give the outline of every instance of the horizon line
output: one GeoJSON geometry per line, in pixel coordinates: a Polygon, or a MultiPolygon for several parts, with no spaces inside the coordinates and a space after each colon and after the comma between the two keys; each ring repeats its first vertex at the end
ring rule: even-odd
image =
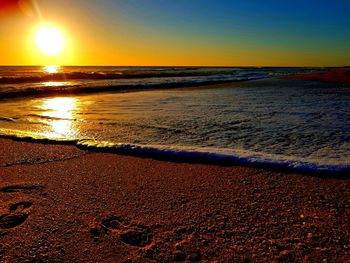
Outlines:
{"type": "MultiPolygon", "coordinates": [[[[299,66],[293,65],[295,66],[281,65],[247,65],[243,66],[235,65],[100,65],[92,65],[94,64],[88,65],[81,65],[76,64],[72,65],[56,65],[59,67],[206,67],[210,68],[210,67],[233,68],[274,68],[272,67],[279,68],[299,68],[303,67],[316,68],[345,68],[350,67],[350,63],[349,65],[335,66],[317,66],[307,65],[299,66]]],[[[50,65],[48,64],[46,65],[42,65],[14,64],[7,65],[3,64],[0,64],[0,67],[44,67],[50,65]]],[[[55,64],[49,64],[53,66],[55,64]]]]}

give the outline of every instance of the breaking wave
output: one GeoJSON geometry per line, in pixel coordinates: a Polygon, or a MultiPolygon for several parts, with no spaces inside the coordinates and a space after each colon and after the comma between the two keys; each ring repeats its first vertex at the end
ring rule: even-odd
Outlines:
{"type": "Polygon", "coordinates": [[[55,144],[63,144],[74,145],[80,149],[101,152],[140,157],[189,163],[217,164],[222,165],[240,165],[251,166],[257,168],[266,168],[276,170],[286,171],[319,175],[346,176],[350,171],[350,165],[346,164],[335,165],[319,163],[317,160],[312,160],[301,159],[295,156],[289,156],[252,151],[241,149],[231,149],[208,147],[173,146],[155,145],[147,145],[123,143],[116,143],[105,141],[98,141],[90,139],[76,139],[48,138],[44,135],[40,134],[6,129],[0,129],[0,137],[3,138],[17,139],[32,142],[37,142],[55,144]]]}
{"type": "Polygon", "coordinates": [[[165,88],[190,87],[200,85],[216,84],[228,82],[250,80],[274,77],[284,75],[301,73],[325,70],[320,68],[315,69],[311,68],[237,68],[169,67],[106,67],[63,67],[60,72],[52,73],[48,73],[33,67],[24,68],[18,67],[0,67],[0,98],[4,99],[17,97],[36,96],[48,96],[64,94],[76,94],[106,92],[124,92],[137,90],[165,88]]]}

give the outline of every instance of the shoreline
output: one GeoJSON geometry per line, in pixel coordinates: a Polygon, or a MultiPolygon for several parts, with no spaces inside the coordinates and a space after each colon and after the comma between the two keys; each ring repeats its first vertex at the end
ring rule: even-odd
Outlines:
{"type": "Polygon", "coordinates": [[[306,261],[317,262],[325,259],[329,261],[344,261],[350,259],[350,233],[348,228],[350,200],[350,180],[344,179],[314,177],[292,173],[284,173],[239,166],[222,166],[203,164],[178,163],[104,153],[84,151],[72,146],[40,144],[0,139],[0,197],[2,201],[0,211],[0,261],[26,261],[55,262],[61,261],[142,262],[173,261],[187,260],[208,262],[214,260],[223,262],[242,261],[306,261]]]}
{"type": "Polygon", "coordinates": [[[206,164],[220,166],[241,166],[259,169],[265,169],[270,171],[288,173],[298,173],[306,175],[317,176],[325,178],[332,178],[347,179],[350,169],[350,165],[320,165],[309,162],[285,161],[274,160],[274,161],[266,159],[257,160],[257,153],[254,153],[253,157],[220,153],[201,151],[197,151],[193,148],[186,151],[184,148],[179,149],[165,146],[161,148],[129,144],[109,144],[102,146],[89,142],[91,140],[63,140],[51,139],[43,137],[30,137],[30,135],[25,133],[9,135],[0,134],[0,139],[6,139],[20,142],[35,143],[46,145],[67,145],[85,151],[89,151],[99,153],[114,154],[122,156],[126,156],[163,161],[167,161],[176,163],[193,164],[206,164]]]}

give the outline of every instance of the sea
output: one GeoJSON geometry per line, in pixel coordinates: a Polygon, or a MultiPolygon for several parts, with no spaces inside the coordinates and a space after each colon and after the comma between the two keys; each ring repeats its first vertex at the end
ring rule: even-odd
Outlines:
{"type": "Polygon", "coordinates": [[[350,169],[350,87],[339,84],[286,79],[286,75],[326,71],[326,68],[240,67],[105,67],[1,66],[0,71],[0,136],[51,143],[69,143],[85,149],[188,162],[215,163],[230,165],[240,164],[289,170],[298,172],[325,173],[348,173],[350,169]]]}

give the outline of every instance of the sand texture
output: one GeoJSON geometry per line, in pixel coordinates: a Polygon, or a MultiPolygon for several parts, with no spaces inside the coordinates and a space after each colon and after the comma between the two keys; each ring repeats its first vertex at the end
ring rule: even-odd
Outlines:
{"type": "Polygon", "coordinates": [[[350,203],[350,180],[344,179],[315,177],[297,174],[290,174],[237,166],[226,167],[210,165],[178,163],[101,153],[82,151],[73,146],[48,145],[0,139],[0,262],[171,262],[175,261],[214,262],[343,262],[350,259],[349,209],[350,203]]]}

